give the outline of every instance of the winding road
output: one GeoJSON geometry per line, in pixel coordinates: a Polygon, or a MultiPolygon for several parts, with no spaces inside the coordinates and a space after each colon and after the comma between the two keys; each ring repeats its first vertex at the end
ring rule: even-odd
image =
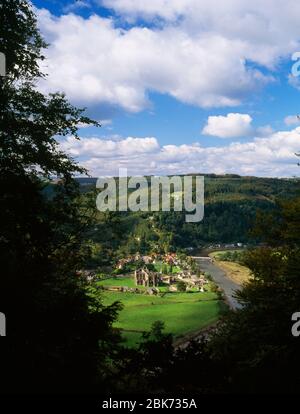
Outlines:
{"type": "Polygon", "coordinates": [[[213,263],[210,257],[204,257],[194,256],[193,259],[195,259],[199,266],[202,271],[210,273],[215,283],[223,290],[228,303],[232,309],[237,309],[241,307],[241,306],[234,297],[234,292],[240,288],[240,286],[231,280],[227,277],[225,272],[215,265],[213,263]]]}

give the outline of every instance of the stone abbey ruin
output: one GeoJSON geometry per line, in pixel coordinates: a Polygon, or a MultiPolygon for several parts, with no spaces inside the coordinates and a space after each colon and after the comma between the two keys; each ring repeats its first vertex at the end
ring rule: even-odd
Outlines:
{"type": "Polygon", "coordinates": [[[160,274],[158,272],[154,272],[149,270],[145,267],[143,267],[143,268],[135,270],[134,275],[135,284],[138,286],[151,287],[158,287],[161,280],[160,274]]]}

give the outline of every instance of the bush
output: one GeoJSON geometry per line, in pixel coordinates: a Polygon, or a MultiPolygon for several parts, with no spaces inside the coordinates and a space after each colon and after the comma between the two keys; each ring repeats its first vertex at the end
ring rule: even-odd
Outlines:
{"type": "Polygon", "coordinates": [[[209,286],[211,291],[211,292],[216,293],[220,292],[218,285],[213,282],[210,282],[209,286]]]}
{"type": "Polygon", "coordinates": [[[208,272],[204,272],[205,278],[210,281],[212,280],[211,274],[208,272]]]}
{"type": "Polygon", "coordinates": [[[97,280],[101,280],[106,278],[107,275],[103,273],[99,272],[98,274],[97,272],[96,278],[97,276],[97,280]]]}
{"type": "Polygon", "coordinates": [[[180,280],[180,281],[177,282],[176,287],[177,285],[177,290],[180,292],[185,292],[187,287],[186,286],[185,282],[184,282],[180,280]]]}
{"type": "Polygon", "coordinates": [[[122,269],[114,269],[112,272],[113,275],[115,276],[123,273],[125,271],[122,269]]]}

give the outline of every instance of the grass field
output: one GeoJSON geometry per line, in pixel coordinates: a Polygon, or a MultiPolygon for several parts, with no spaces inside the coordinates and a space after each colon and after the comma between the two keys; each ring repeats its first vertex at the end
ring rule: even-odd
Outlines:
{"type": "Polygon", "coordinates": [[[225,307],[224,302],[217,300],[217,295],[211,292],[183,293],[167,293],[162,296],[152,296],[130,293],[124,293],[104,291],[102,294],[104,304],[109,305],[115,301],[119,301],[123,303],[124,307],[120,314],[115,326],[122,329],[127,346],[133,347],[140,341],[142,333],[149,330],[153,322],[159,320],[165,322],[165,332],[172,333],[176,339],[200,330],[216,321],[220,315],[220,311],[225,307]]]}
{"type": "Polygon", "coordinates": [[[108,286],[106,287],[113,286],[119,286],[136,287],[133,277],[129,276],[127,277],[114,277],[107,279],[102,280],[98,282],[97,281],[97,285],[102,286],[108,286]]]}

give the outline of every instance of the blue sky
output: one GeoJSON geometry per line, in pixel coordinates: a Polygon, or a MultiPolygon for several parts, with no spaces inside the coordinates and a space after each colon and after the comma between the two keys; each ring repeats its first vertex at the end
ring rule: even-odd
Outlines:
{"type": "Polygon", "coordinates": [[[300,127],[296,114],[300,113],[300,94],[298,78],[291,75],[293,53],[300,50],[300,3],[295,0],[255,0],[250,3],[243,0],[225,0],[221,3],[215,0],[151,0],[83,0],[79,1],[37,0],[32,2],[36,8],[40,29],[51,45],[46,53],[47,59],[45,70],[48,74],[47,80],[38,86],[45,92],[63,90],[74,104],[87,107],[87,113],[103,123],[103,128],[80,128],[81,140],[80,144],[69,136],[62,143],[62,148],[87,167],[93,175],[116,174],[119,167],[127,167],[131,173],[162,174],[193,172],[239,173],[243,175],[281,176],[289,177],[298,173],[294,152],[300,150],[300,127]]]}

